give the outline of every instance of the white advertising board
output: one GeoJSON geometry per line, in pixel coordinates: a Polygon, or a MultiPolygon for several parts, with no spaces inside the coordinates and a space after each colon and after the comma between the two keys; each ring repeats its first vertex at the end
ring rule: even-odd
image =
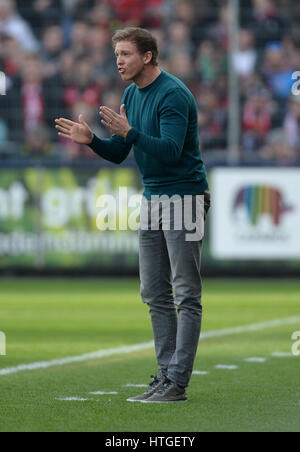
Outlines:
{"type": "Polygon", "coordinates": [[[300,168],[215,168],[211,174],[212,207],[211,212],[211,248],[213,257],[217,259],[239,259],[244,260],[253,259],[257,260],[272,259],[300,259],[300,168]]]}

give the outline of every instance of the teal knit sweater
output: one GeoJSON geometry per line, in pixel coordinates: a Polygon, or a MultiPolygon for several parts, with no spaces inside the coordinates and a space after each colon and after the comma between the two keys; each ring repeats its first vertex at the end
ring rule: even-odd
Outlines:
{"type": "Polygon", "coordinates": [[[205,168],[201,155],[198,131],[198,115],[196,102],[191,92],[179,79],[163,70],[158,78],[151,84],[144,88],[140,89],[133,83],[125,91],[122,101],[125,106],[127,118],[132,128],[125,139],[114,134],[110,139],[101,139],[95,136],[90,146],[93,151],[106,160],[119,164],[125,161],[133,145],[135,158],[143,179],[144,195],[148,200],[153,195],[189,195],[203,194],[208,187],[205,168]]]}

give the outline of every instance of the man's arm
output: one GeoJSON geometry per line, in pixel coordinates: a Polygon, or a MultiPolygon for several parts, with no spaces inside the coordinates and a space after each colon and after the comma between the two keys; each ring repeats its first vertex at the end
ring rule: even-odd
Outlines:
{"type": "MultiPolygon", "coordinates": [[[[189,101],[180,90],[174,90],[165,96],[159,111],[160,121],[160,138],[147,135],[142,132],[130,127],[126,130],[125,143],[130,146],[135,145],[143,152],[153,157],[167,165],[177,165],[181,157],[183,148],[187,133],[189,118],[189,101]]],[[[124,108],[121,115],[121,117],[106,107],[102,107],[101,116],[106,120],[101,122],[117,135],[121,135],[122,131],[128,122],[126,116],[124,108]],[[113,120],[112,124],[108,123],[113,120]]]]}
{"type": "Polygon", "coordinates": [[[94,135],[93,139],[89,146],[94,152],[104,159],[117,164],[121,163],[126,159],[129,154],[131,149],[131,145],[126,144],[125,140],[121,137],[114,135],[109,139],[101,139],[94,135]]]}
{"type": "Polygon", "coordinates": [[[110,139],[101,139],[95,136],[89,126],[84,120],[83,116],[79,115],[79,124],[64,118],[56,119],[56,129],[60,130],[59,136],[69,139],[75,143],[87,145],[97,154],[108,161],[119,164],[126,159],[131,149],[131,145],[127,143],[123,137],[113,135],[110,139]]]}

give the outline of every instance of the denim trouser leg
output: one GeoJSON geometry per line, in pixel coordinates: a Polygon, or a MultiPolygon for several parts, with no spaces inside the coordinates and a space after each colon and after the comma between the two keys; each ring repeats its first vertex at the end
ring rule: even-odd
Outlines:
{"type": "Polygon", "coordinates": [[[149,305],[153,331],[158,366],[161,373],[166,376],[169,363],[176,349],[177,325],[177,315],[174,303],[173,293],[171,281],[171,272],[169,258],[164,236],[162,231],[143,231],[139,230],[140,248],[140,258],[141,292],[142,300],[149,305]]]}
{"type": "Polygon", "coordinates": [[[143,301],[149,305],[155,344],[156,356],[159,369],[172,381],[184,387],[188,386],[191,376],[200,336],[202,316],[202,284],[200,272],[202,240],[192,241],[186,241],[186,229],[180,230],[146,230],[140,229],[139,233],[140,249],[140,265],[141,293],[143,301]]]}
{"type": "Polygon", "coordinates": [[[185,242],[184,233],[175,231],[168,231],[166,234],[167,245],[173,274],[173,286],[175,294],[175,303],[178,309],[178,325],[176,345],[176,349],[172,357],[168,367],[168,378],[178,384],[185,387],[188,386],[191,377],[200,336],[202,316],[202,306],[201,302],[202,292],[202,283],[200,274],[201,252],[201,242],[185,242]]]}

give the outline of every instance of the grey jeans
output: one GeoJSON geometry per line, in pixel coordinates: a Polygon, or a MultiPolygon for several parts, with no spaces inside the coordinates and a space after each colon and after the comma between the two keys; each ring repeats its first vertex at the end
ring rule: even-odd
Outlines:
{"type": "MultiPolygon", "coordinates": [[[[165,224],[162,206],[157,211],[158,205],[143,198],[140,221],[139,238],[139,258],[142,300],[149,305],[154,337],[156,355],[159,372],[166,376],[172,381],[180,386],[187,387],[191,377],[200,336],[202,316],[202,282],[200,273],[203,232],[191,240],[187,240],[187,232],[191,232],[192,226],[188,221],[184,222],[180,228],[176,225],[179,211],[172,203],[169,226],[165,224]],[[151,212],[156,210],[156,220],[151,220],[151,212]]],[[[208,190],[204,195],[190,197],[192,201],[192,214],[193,226],[203,224],[210,205],[210,194],[208,190]]],[[[182,201],[182,218],[184,218],[184,211],[187,210],[186,203],[182,201]]]]}

